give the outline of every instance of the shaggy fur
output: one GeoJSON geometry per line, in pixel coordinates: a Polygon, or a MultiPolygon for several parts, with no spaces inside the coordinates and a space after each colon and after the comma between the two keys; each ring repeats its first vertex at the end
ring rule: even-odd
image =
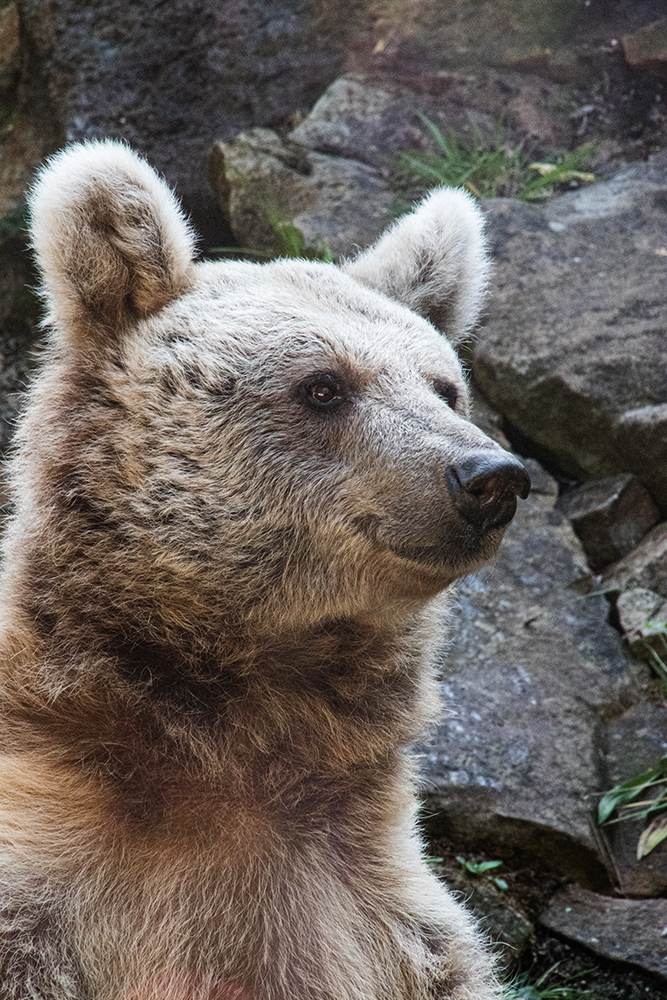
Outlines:
{"type": "Polygon", "coordinates": [[[488,1000],[497,994],[491,963],[470,920],[423,864],[415,823],[414,767],[406,748],[438,711],[432,664],[446,587],[494,554],[505,526],[480,531],[458,515],[443,473],[476,451],[496,457],[500,450],[467,420],[465,380],[450,344],[408,306],[434,319],[455,340],[476,318],[486,268],[477,210],[459,191],[435,194],[363,256],[341,268],[305,262],[193,264],[190,233],[171,194],[148,166],[122,145],[108,142],[72,147],[49,162],[32,195],[33,235],[49,313],[49,343],[19,433],[11,475],[17,511],[5,537],[2,591],[0,767],[0,997],[7,1000],[488,1000]],[[318,400],[323,388],[336,394],[331,406],[318,400]]]}

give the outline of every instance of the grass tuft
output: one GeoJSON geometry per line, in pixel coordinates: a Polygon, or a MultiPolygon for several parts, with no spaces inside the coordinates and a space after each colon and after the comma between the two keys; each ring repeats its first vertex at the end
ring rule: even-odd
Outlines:
{"type": "Polygon", "coordinates": [[[521,973],[503,987],[502,1000],[596,1000],[596,995],[594,991],[573,985],[574,980],[579,979],[594,970],[587,969],[569,976],[558,979],[557,970],[559,963],[555,963],[534,982],[530,982],[532,970],[521,973]],[[550,986],[548,980],[555,980],[550,986]]]}
{"type": "Polygon", "coordinates": [[[510,146],[500,126],[492,142],[488,142],[477,125],[472,122],[470,136],[465,136],[452,132],[445,134],[426,116],[420,115],[435,147],[436,152],[404,151],[397,154],[394,163],[392,184],[399,195],[405,195],[418,189],[422,193],[435,186],[463,187],[477,198],[516,197],[525,200],[539,200],[547,198],[563,185],[574,186],[593,180],[594,175],[582,173],[580,169],[590,158],[593,148],[592,144],[587,144],[570,153],[554,157],[554,162],[534,163],[522,144],[510,146]]]}

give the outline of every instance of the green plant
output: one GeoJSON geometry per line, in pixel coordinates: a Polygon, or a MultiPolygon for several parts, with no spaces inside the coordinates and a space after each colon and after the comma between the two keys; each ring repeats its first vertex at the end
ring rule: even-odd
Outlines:
{"type": "Polygon", "coordinates": [[[498,129],[496,136],[490,144],[485,140],[478,126],[472,123],[469,137],[452,132],[446,135],[424,115],[419,115],[430,135],[437,151],[432,153],[419,151],[399,153],[396,158],[393,182],[399,190],[406,189],[415,184],[430,187],[441,185],[465,188],[476,197],[492,197],[515,194],[528,177],[528,157],[521,144],[512,149],[506,144],[502,130],[498,129]]]}
{"type": "Polygon", "coordinates": [[[591,173],[581,172],[580,167],[584,166],[590,158],[594,147],[592,143],[587,143],[563,157],[559,163],[542,162],[529,164],[528,169],[537,171],[539,176],[528,183],[518,192],[517,197],[523,200],[539,200],[550,196],[554,191],[555,186],[559,184],[569,184],[573,182],[591,182],[595,180],[595,176],[591,173]]]}
{"type": "Polygon", "coordinates": [[[597,821],[599,825],[631,819],[649,821],[639,837],[637,847],[637,860],[647,855],[667,837],[667,754],[661,758],[655,768],[636,775],[616,785],[603,796],[598,805],[597,821]],[[638,798],[649,789],[655,789],[655,794],[649,792],[650,798],[638,798]],[[615,811],[616,817],[612,818],[615,811]]]}
{"type": "Polygon", "coordinates": [[[494,884],[499,890],[508,890],[508,883],[503,879],[499,877],[489,875],[488,873],[502,865],[502,861],[494,861],[478,862],[469,861],[458,855],[456,860],[460,863],[463,869],[469,874],[478,877],[483,877],[494,884]]]}
{"type": "Polygon", "coordinates": [[[587,144],[561,158],[560,162],[532,162],[521,144],[512,146],[507,142],[504,131],[499,126],[492,141],[486,141],[478,126],[471,122],[470,135],[466,136],[451,132],[446,135],[425,115],[420,116],[436,148],[436,152],[404,151],[397,155],[393,178],[394,187],[400,192],[409,190],[411,185],[430,187],[441,185],[465,188],[476,197],[514,196],[524,200],[536,200],[549,197],[560,184],[594,180],[594,176],[579,170],[590,157],[593,146],[587,144]],[[530,171],[537,171],[537,178],[530,171]]]}
{"type": "Polygon", "coordinates": [[[547,985],[549,979],[553,977],[560,963],[556,963],[532,983],[530,981],[532,969],[517,975],[513,981],[503,987],[503,1000],[594,1000],[595,996],[594,991],[580,988],[568,984],[592,971],[588,969],[563,978],[551,986],[547,985]]]}

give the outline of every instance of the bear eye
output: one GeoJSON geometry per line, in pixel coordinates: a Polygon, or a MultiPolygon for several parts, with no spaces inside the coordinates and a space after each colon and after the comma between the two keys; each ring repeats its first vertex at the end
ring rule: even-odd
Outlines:
{"type": "Polygon", "coordinates": [[[306,382],[302,383],[302,389],[309,404],[318,408],[326,408],[335,406],[343,399],[340,387],[336,379],[330,375],[323,373],[310,377],[306,382]]]}
{"type": "Polygon", "coordinates": [[[459,393],[457,387],[453,384],[449,382],[441,380],[435,380],[433,386],[435,393],[453,410],[455,410],[459,397],[459,393]]]}

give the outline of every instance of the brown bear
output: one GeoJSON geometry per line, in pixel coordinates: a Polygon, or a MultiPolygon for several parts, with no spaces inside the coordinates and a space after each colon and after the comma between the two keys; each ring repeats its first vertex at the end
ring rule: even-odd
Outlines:
{"type": "Polygon", "coordinates": [[[415,765],[407,748],[438,712],[433,663],[447,587],[491,558],[529,483],[522,466],[469,422],[466,382],[451,343],[476,321],[487,272],[479,212],[465,194],[436,192],[367,251],[340,266],[303,261],[194,263],[191,234],[171,193],[148,165],[122,144],[102,142],[71,147],[47,164],[32,193],[32,230],[48,311],[48,340],[17,436],[10,478],[16,509],[6,533],[2,584],[0,814],[0,997],[7,1000],[488,1000],[498,994],[491,961],[469,918],[425,865],[416,825],[415,765]]]}

